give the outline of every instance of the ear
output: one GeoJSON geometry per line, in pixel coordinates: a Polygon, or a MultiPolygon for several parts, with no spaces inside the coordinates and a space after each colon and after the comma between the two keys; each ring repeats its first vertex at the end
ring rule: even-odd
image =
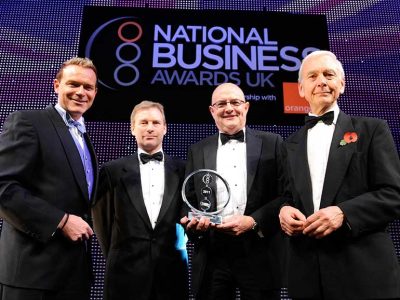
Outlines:
{"type": "Polygon", "coordinates": [[[167,126],[165,123],[164,128],[163,136],[164,135],[166,135],[167,131],[167,126]]]}
{"type": "Polygon", "coordinates": [[[305,95],[303,87],[301,83],[298,83],[298,90],[300,97],[304,98],[305,95]]]}
{"type": "Polygon", "coordinates": [[[215,107],[211,106],[209,106],[209,110],[211,114],[211,115],[215,122],[218,118],[217,113],[217,109],[215,107]]]}
{"type": "Polygon", "coordinates": [[[246,111],[248,111],[250,106],[250,102],[247,101],[243,104],[246,106],[244,106],[246,111]]]}
{"type": "Polygon", "coordinates": [[[57,79],[54,79],[53,83],[53,87],[56,94],[57,93],[58,95],[58,91],[60,83],[57,79]]]}
{"type": "Polygon", "coordinates": [[[340,94],[343,94],[345,89],[345,82],[343,79],[341,82],[341,86],[342,85],[340,90],[340,94]]]}

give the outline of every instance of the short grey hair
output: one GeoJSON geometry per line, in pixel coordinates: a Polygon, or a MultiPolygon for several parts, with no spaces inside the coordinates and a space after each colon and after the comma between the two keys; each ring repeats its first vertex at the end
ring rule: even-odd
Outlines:
{"type": "Polygon", "coordinates": [[[310,58],[316,57],[319,56],[330,56],[335,61],[337,70],[344,81],[345,77],[345,74],[342,63],[338,60],[335,54],[330,51],[324,50],[318,50],[313,52],[312,52],[305,57],[302,61],[301,65],[299,69],[298,76],[298,82],[300,83],[302,80],[302,71],[304,63],[310,58]]]}

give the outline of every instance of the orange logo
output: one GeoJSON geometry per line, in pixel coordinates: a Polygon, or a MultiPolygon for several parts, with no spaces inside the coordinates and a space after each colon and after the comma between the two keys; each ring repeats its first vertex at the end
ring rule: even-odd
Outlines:
{"type": "Polygon", "coordinates": [[[297,83],[289,82],[283,82],[283,95],[284,113],[287,114],[307,114],[310,110],[309,104],[308,103],[304,98],[300,97],[299,93],[298,92],[298,85],[297,83]]]}

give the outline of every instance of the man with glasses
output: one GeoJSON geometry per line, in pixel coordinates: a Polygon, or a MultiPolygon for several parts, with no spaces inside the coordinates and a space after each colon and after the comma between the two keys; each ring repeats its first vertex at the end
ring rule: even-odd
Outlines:
{"type": "MultiPolygon", "coordinates": [[[[278,212],[281,204],[279,200],[275,200],[279,194],[279,180],[281,173],[279,156],[282,140],[279,135],[267,132],[257,131],[246,127],[246,117],[250,105],[245,99],[244,93],[236,84],[225,83],[218,86],[212,94],[212,102],[209,108],[219,132],[191,146],[189,150],[186,171],[186,175],[200,169],[213,169],[228,182],[231,192],[231,199],[221,213],[223,220],[222,224],[215,224],[205,217],[189,219],[185,216],[180,223],[185,224],[189,237],[194,244],[194,252],[192,262],[192,286],[196,299],[236,299],[236,288],[239,288],[241,299],[280,299],[280,258],[281,254],[278,212]]],[[[217,208],[222,206],[217,197],[217,208]]]]}

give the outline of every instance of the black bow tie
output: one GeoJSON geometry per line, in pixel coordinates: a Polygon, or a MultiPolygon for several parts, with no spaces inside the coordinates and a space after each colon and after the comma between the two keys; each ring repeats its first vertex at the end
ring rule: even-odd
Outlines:
{"type": "Polygon", "coordinates": [[[147,163],[151,160],[163,161],[163,154],[160,150],[159,152],[155,153],[151,155],[150,155],[146,153],[141,153],[140,155],[140,159],[144,165],[145,164],[147,163]]]}
{"type": "Polygon", "coordinates": [[[227,134],[223,133],[220,133],[220,137],[221,139],[222,145],[226,144],[229,140],[234,139],[240,142],[244,142],[244,134],[243,130],[240,131],[232,135],[227,134]]]}
{"type": "Polygon", "coordinates": [[[334,112],[332,111],[326,113],[321,116],[315,117],[317,116],[306,116],[305,119],[305,125],[307,129],[309,129],[315,126],[319,121],[323,121],[325,124],[330,125],[333,123],[334,116],[334,112]]]}

